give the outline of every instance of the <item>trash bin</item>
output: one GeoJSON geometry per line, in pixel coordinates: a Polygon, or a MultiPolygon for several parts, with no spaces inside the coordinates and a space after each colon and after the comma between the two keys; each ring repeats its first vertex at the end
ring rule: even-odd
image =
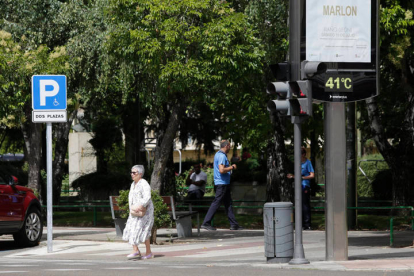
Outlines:
{"type": "Polygon", "coordinates": [[[293,235],[293,204],[290,202],[273,202],[264,204],[264,211],[263,216],[264,226],[265,256],[267,259],[267,263],[288,263],[293,257],[294,248],[293,235]]]}

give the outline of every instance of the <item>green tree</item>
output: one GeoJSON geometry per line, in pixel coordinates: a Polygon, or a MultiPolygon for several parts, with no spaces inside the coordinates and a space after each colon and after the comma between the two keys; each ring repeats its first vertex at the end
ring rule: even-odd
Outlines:
{"type": "Polygon", "coordinates": [[[7,51],[10,47],[3,45],[2,63],[5,69],[1,73],[2,89],[4,93],[0,95],[3,109],[0,113],[3,123],[10,124],[14,121],[14,127],[20,126],[25,140],[25,155],[29,164],[29,185],[36,189],[41,190],[40,180],[42,128],[42,124],[33,124],[31,118],[31,102],[30,77],[34,74],[63,74],[68,76],[68,123],[54,124],[54,159],[53,164],[54,202],[58,204],[60,193],[64,166],[68,145],[68,136],[72,121],[76,115],[81,93],[90,89],[90,76],[94,76],[91,67],[95,64],[89,63],[83,67],[77,66],[85,57],[73,55],[80,48],[89,48],[78,38],[89,28],[97,28],[96,24],[92,26],[88,25],[87,17],[92,11],[89,1],[72,0],[68,1],[48,0],[36,0],[29,2],[21,0],[4,0],[0,6],[0,27],[12,36],[8,39],[13,42],[18,51],[7,51]]]}
{"type": "Polygon", "coordinates": [[[67,57],[66,52],[64,47],[57,47],[51,51],[47,46],[41,45],[33,49],[27,38],[23,36],[18,43],[12,38],[12,34],[1,30],[0,33],[0,63],[4,65],[1,74],[0,82],[2,93],[0,94],[1,118],[1,123],[9,127],[20,127],[24,136],[25,144],[25,155],[29,165],[29,187],[41,191],[40,183],[41,141],[41,124],[35,124],[31,122],[31,97],[30,80],[32,75],[41,73],[44,74],[50,73],[57,74],[66,72],[68,68],[67,57]]]}
{"type": "Polygon", "coordinates": [[[387,0],[381,2],[381,15],[380,19],[381,33],[380,41],[381,65],[381,91],[378,97],[366,100],[366,116],[362,122],[368,135],[372,137],[391,170],[393,182],[392,189],[393,200],[395,205],[410,205],[414,197],[412,186],[414,180],[413,161],[412,157],[414,153],[414,76],[413,72],[414,64],[414,47],[413,43],[414,31],[413,9],[414,5],[412,1],[387,0]]]}
{"type": "Polygon", "coordinates": [[[288,42],[289,31],[287,22],[288,16],[289,1],[285,0],[267,1],[253,1],[249,1],[245,11],[255,28],[258,32],[265,48],[266,52],[264,59],[263,73],[257,80],[254,87],[261,92],[256,94],[255,98],[249,96],[250,101],[244,103],[250,112],[249,116],[258,109],[259,113],[254,116],[263,123],[256,125],[262,128],[251,127],[247,139],[249,146],[254,145],[262,145],[261,147],[267,156],[268,177],[267,178],[267,199],[270,201],[291,201],[293,196],[292,182],[285,177],[291,169],[288,157],[288,150],[285,145],[285,140],[292,135],[291,124],[283,117],[269,115],[265,108],[266,102],[269,98],[265,93],[265,88],[268,82],[274,81],[274,77],[269,69],[269,65],[287,60],[288,42]]]}
{"type": "Polygon", "coordinates": [[[203,101],[213,108],[224,107],[238,87],[246,83],[250,74],[262,68],[260,62],[263,52],[252,28],[243,14],[237,12],[225,1],[188,0],[182,1],[149,0],[145,1],[125,1],[113,0],[110,15],[118,22],[118,28],[113,31],[112,38],[118,46],[118,52],[134,52],[142,69],[140,78],[145,80],[141,86],[140,97],[144,105],[150,107],[150,118],[153,124],[158,126],[156,136],[158,143],[155,152],[154,169],[151,179],[152,189],[161,191],[167,162],[171,155],[173,142],[181,120],[188,106],[203,101]]]}

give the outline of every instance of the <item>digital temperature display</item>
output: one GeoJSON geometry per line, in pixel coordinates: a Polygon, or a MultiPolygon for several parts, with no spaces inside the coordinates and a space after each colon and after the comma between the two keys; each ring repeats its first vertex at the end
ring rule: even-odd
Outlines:
{"type": "Polygon", "coordinates": [[[326,74],[325,77],[325,92],[353,92],[353,82],[352,75],[330,75],[326,74]]]}

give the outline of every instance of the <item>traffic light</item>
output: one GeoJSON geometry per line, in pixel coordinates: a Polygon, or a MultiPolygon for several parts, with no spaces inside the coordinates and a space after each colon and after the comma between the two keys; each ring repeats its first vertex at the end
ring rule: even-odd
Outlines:
{"type": "Polygon", "coordinates": [[[273,82],[267,85],[267,93],[271,95],[275,95],[277,96],[277,100],[270,100],[267,104],[267,110],[273,114],[275,113],[279,113],[281,115],[289,116],[291,115],[291,111],[290,104],[288,99],[292,97],[290,90],[289,82],[286,81],[282,82],[273,82]]]}
{"type": "Polygon", "coordinates": [[[270,100],[267,104],[267,108],[272,114],[277,113],[281,115],[287,116],[291,116],[291,110],[289,100],[292,96],[290,90],[289,82],[290,78],[290,64],[287,62],[283,62],[281,63],[273,64],[269,66],[277,82],[273,82],[269,83],[266,90],[268,94],[272,95],[276,95],[277,99],[275,100],[270,100]]]}
{"type": "Polygon", "coordinates": [[[301,62],[301,78],[302,80],[309,79],[316,75],[321,74],[326,72],[327,68],[327,67],[326,63],[322,62],[314,61],[307,61],[305,60],[301,62]]]}
{"type": "MultiPolygon", "coordinates": [[[[273,65],[269,65],[272,72],[278,81],[269,83],[266,90],[269,95],[276,95],[277,99],[275,100],[270,100],[267,104],[267,110],[273,114],[277,113],[283,116],[312,116],[312,84],[310,80],[287,81],[290,79],[290,68],[289,63],[280,63],[273,65]]],[[[311,74],[317,74],[325,70],[326,72],[326,66],[324,63],[316,62],[307,62],[301,64],[306,68],[302,71],[311,74]]]]}
{"type": "Polygon", "coordinates": [[[312,116],[312,85],[311,81],[307,80],[302,81],[291,82],[291,92],[294,98],[291,100],[291,104],[293,112],[292,116],[312,116]]]}

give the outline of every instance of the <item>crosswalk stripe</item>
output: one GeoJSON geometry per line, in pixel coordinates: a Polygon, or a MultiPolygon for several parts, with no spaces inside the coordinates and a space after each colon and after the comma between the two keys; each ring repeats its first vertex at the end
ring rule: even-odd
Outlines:
{"type": "Polygon", "coordinates": [[[112,268],[106,268],[104,269],[111,270],[134,270],[141,269],[145,269],[147,268],[139,267],[114,267],[112,268]]]}
{"type": "Polygon", "coordinates": [[[15,273],[27,273],[30,271],[0,271],[0,274],[4,274],[15,273]]]}
{"type": "Polygon", "coordinates": [[[90,269],[43,269],[46,271],[90,271],[90,269]]]}
{"type": "Polygon", "coordinates": [[[2,267],[31,267],[40,266],[38,265],[28,265],[20,264],[17,264],[13,265],[0,265],[2,267]]]}

